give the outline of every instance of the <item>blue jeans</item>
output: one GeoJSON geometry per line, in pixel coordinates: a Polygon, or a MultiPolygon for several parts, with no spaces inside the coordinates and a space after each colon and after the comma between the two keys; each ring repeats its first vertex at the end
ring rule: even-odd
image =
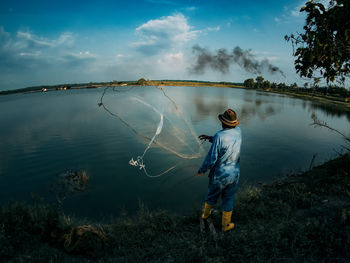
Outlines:
{"type": "Polygon", "coordinates": [[[237,192],[238,184],[236,183],[231,183],[226,185],[217,180],[214,180],[210,179],[209,181],[208,192],[205,200],[208,204],[212,205],[216,204],[217,200],[221,194],[222,202],[222,210],[226,212],[232,211],[234,207],[234,201],[236,190],[237,192]]]}

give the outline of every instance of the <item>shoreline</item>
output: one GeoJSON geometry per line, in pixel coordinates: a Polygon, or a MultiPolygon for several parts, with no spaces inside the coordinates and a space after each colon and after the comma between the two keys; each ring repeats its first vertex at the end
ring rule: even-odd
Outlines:
{"type": "Polygon", "coordinates": [[[139,86],[153,86],[174,87],[178,86],[199,87],[235,88],[260,91],[261,92],[284,95],[295,98],[317,102],[322,104],[331,105],[345,112],[350,112],[350,101],[347,102],[345,98],[316,94],[311,93],[300,93],[292,91],[288,91],[275,89],[261,89],[247,88],[241,83],[222,82],[190,81],[185,81],[152,80],[148,81],[143,81],[141,84],[140,81],[126,81],[115,83],[111,82],[91,84],[75,84],[71,85],[67,84],[63,84],[50,86],[45,86],[31,87],[20,89],[4,91],[0,91],[0,97],[3,96],[13,94],[24,94],[42,92],[47,92],[65,90],[92,89],[107,87],[116,87],[139,86]]]}
{"type": "Polygon", "coordinates": [[[163,210],[151,211],[142,205],[135,216],[120,215],[111,219],[108,224],[66,216],[64,221],[56,206],[42,203],[27,204],[19,203],[0,205],[0,258],[14,262],[149,262],[157,261],[168,262],[322,262],[349,262],[350,255],[350,154],[348,153],[301,174],[292,175],[268,184],[248,187],[237,193],[235,208],[232,218],[236,227],[228,233],[221,233],[221,211],[214,210],[210,220],[216,230],[211,229],[201,232],[199,224],[200,208],[189,215],[174,214],[163,210]]]}
{"type": "Polygon", "coordinates": [[[344,109],[344,111],[350,112],[350,103],[348,102],[337,100],[333,97],[329,97],[325,96],[324,97],[311,94],[303,94],[286,91],[270,90],[271,91],[263,90],[259,90],[259,89],[256,91],[260,91],[270,93],[285,95],[293,98],[297,98],[305,100],[313,101],[325,104],[334,104],[338,107],[344,109]]]}

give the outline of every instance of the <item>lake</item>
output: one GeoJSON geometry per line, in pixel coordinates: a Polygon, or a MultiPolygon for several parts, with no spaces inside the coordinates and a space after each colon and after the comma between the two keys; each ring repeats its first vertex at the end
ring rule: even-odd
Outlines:
{"type": "Polygon", "coordinates": [[[350,129],[350,115],[334,110],[328,106],[314,102],[253,90],[204,87],[119,87],[113,90],[103,88],[8,95],[0,97],[0,199],[2,203],[9,201],[30,201],[35,196],[51,202],[55,202],[55,183],[59,175],[71,170],[85,171],[90,179],[86,190],[65,200],[64,205],[67,212],[86,217],[99,218],[125,213],[134,214],[142,202],[152,209],[160,208],[183,213],[187,213],[200,208],[207,190],[208,178],[195,176],[210,146],[208,142],[200,144],[196,138],[200,134],[214,135],[222,127],[216,115],[231,107],[237,112],[243,136],[240,185],[255,185],[259,182],[269,182],[290,174],[307,170],[315,155],[314,165],[320,164],[338,155],[345,143],[339,135],[327,129],[311,126],[313,115],[347,135],[350,129]],[[103,105],[99,105],[103,94],[103,105]],[[136,157],[144,155],[138,162],[136,157]],[[154,143],[149,143],[154,136],[154,143]]]}

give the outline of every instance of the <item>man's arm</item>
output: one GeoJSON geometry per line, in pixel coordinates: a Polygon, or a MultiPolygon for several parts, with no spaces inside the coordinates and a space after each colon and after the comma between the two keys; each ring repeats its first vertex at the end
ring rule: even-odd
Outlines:
{"type": "Polygon", "coordinates": [[[198,174],[199,176],[204,175],[205,172],[212,168],[215,164],[218,158],[219,154],[219,140],[218,136],[214,136],[211,147],[206,157],[199,170],[198,169],[198,174]]]}

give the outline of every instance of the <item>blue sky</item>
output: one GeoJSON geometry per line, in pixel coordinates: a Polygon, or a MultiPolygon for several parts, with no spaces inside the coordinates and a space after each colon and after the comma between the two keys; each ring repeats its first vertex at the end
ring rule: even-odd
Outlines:
{"type": "Polygon", "coordinates": [[[293,63],[292,46],[284,40],[284,35],[301,31],[306,17],[298,12],[305,1],[292,0],[276,1],[240,1],[236,0],[226,1],[207,1],[203,0],[183,1],[168,0],[116,1],[32,1],[2,0],[0,4],[0,90],[20,88],[36,85],[98,81],[127,80],[136,80],[142,77],[149,79],[188,79],[241,82],[250,77],[255,78],[258,74],[247,72],[237,64],[231,64],[227,73],[208,68],[201,74],[195,74],[191,69],[197,59],[191,48],[197,45],[214,54],[219,49],[225,49],[229,52],[237,46],[244,50],[249,50],[254,60],[260,62],[265,59],[282,70],[287,77],[283,78],[281,74],[272,74],[264,71],[260,74],[270,81],[296,82],[301,85],[305,82],[296,75],[293,63]]]}

